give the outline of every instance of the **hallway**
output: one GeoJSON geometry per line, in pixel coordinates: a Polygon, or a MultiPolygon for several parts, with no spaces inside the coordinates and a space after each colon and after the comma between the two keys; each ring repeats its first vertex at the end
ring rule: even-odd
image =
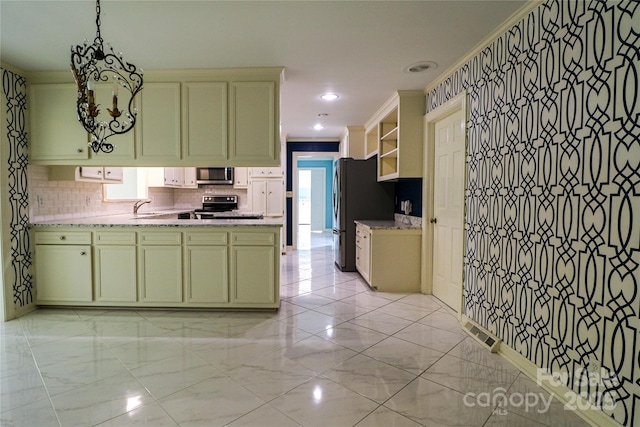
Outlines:
{"type": "Polygon", "coordinates": [[[334,268],[332,246],[325,243],[309,243],[319,249],[290,251],[282,259],[281,309],[276,313],[157,310],[42,309],[14,321],[0,324],[0,425],[5,426],[223,426],[422,426],[583,426],[588,425],[555,400],[547,407],[549,395],[505,360],[484,350],[463,332],[447,308],[432,296],[373,293],[355,273],[343,273],[334,268]],[[538,405],[527,408],[514,397],[539,396],[538,405]],[[479,396],[484,391],[495,401],[487,403],[479,396]]]}

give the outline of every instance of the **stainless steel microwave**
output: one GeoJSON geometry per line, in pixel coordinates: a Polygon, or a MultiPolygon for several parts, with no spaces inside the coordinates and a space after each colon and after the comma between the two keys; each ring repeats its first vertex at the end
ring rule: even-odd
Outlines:
{"type": "Polygon", "coordinates": [[[198,185],[233,185],[233,167],[200,167],[196,169],[196,179],[198,185]]]}

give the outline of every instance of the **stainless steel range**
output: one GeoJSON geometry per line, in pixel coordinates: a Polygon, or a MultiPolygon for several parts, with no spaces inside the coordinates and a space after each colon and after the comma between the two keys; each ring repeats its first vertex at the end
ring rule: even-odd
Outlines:
{"type": "Polygon", "coordinates": [[[200,219],[263,219],[263,213],[258,213],[239,211],[238,208],[238,195],[204,195],[202,198],[202,208],[194,210],[194,215],[200,219]]]}

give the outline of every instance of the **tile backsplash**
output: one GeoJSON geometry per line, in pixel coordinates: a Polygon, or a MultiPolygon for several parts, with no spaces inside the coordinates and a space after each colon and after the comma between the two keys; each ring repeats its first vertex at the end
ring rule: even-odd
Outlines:
{"type": "MultiPolygon", "coordinates": [[[[63,181],[49,181],[49,170],[48,166],[28,165],[29,209],[29,221],[40,221],[131,213],[134,205],[129,201],[123,202],[103,201],[103,184],[87,182],[63,181]]],[[[151,203],[142,207],[141,211],[153,209],[196,208],[201,207],[201,199],[203,194],[237,194],[239,198],[239,209],[248,210],[247,189],[235,189],[229,186],[210,186],[196,189],[149,188],[149,197],[151,203]]]]}

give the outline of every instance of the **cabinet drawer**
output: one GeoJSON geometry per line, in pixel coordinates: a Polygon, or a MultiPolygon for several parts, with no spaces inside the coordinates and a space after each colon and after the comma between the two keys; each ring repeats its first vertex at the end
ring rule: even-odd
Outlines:
{"type": "Polygon", "coordinates": [[[91,232],[61,231],[55,231],[51,232],[35,232],[35,244],[57,244],[62,245],[91,244],[91,232]]]}
{"type": "Polygon", "coordinates": [[[102,245],[135,245],[136,239],[135,232],[95,232],[94,235],[95,244],[102,245]]]}
{"type": "Polygon", "coordinates": [[[267,232],[232,232],[232,245],[260,245],[271,246],[275,244],[275,234],[267,232]]]}
{"type": "Polygon", "coordinates": [[[185,232],[185,244],[190,245],[226,245],[228,241],[227,232],[207,232],[203,233],[193,232],[185,232]]]}
{"type": "Polygon", "coordinates": [[[139,232],[139,243],[142,245],[181,245],[181,232],[139,232]]]}

